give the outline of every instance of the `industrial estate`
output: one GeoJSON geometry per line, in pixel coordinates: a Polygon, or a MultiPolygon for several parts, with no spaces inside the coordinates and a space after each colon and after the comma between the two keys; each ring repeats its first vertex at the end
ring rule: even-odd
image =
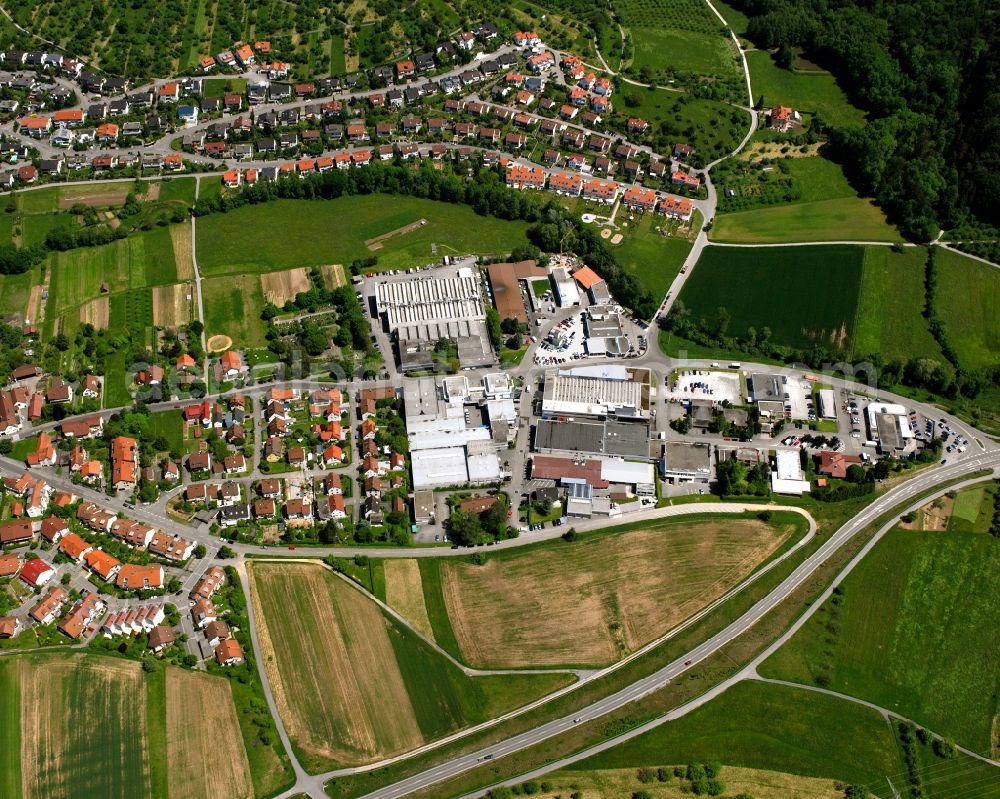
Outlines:
{"type": "Polygon", "coordinates": [[[0,797],[254,799],[515,796],[657,799],[687,795],[778,799],[1000,798],[1000,276],[991,221],[971,199],[960,220],[943,213],[930,237],[895,197],[858,175],[843,153],[886,121],[824,38],[790,44],[773,32],[777,10],[703,0],[632,0],[592,9],[572,0],[475,7],[460,1],[282,6],[261,0],[178,4],[94,2],[91,20],[38,2],[0,7],[0,733],[0,797]]]}

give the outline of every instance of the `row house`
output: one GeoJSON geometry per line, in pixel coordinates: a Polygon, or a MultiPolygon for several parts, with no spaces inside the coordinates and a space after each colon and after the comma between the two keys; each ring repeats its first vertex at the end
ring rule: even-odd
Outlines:
{"type": "Polygon", "coordinates": [[[507,169],[506,178],[506,185],[510,188],[515,188],[520,190],[527,189],[531,189],[540,190],[544,188],[546,181],[546,173],[539,167],[534,167],[518,165],[513,165],[507,169]]]}
{"type": "Polygon", "coordinates": [[[58,626],[59,631],[74,640],[79,639],[90,624],[103,615],[107,607],[105,602],[95,593],[87,592],[58,626]]]}

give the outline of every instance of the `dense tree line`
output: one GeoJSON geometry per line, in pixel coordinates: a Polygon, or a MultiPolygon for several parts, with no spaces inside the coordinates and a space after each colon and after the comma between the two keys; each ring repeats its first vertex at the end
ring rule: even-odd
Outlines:
{"type": "Polygon", "coordinates": [[[20,248],[12,244],[6,244],[0,247],[0,274],[5,275],[23,274],[42,261],[46,254],[45,247],[34,245],[20,248]]]}
{"type": "Polygon", "coordinates": [[[597,228],[586,225],[546,193],[522,192],[506,188],[496,171],[473,162],[473,176],[466,177],[434,169],[430,162],[424,162],[416,171],[400,164],[376,162],[364,169],[336,170],[313,174],[304,179],[286,178],[270,183],[259,182],[238,192],[200,198],[193,209],[197,216],[226,212],[247,205],[264,203],[277,199],[334,199],[345,196],[382,193],[408,196],[470,206],[477,214],[508,220],[522,220],[532,223],[528,233],[532,243],[544,251],[575,253],[604,277],[613,295],[642,318],[650,318],[658,307],[659,299],[642,290],[634,277],[620,266],[606,243],[602,241],[597,228]]]}
{"type": "Polygon", "coordinates": [[[933,240],[939,227],[950,228],[973,216],[996,225],[1000,220],[1000,20],[994,1],[916,0],[902,4],[881,0],[828,3],[823,0],[736,0],[750,16],[747,34],[758,46],[778,50],[779,63],[790,64],[796,47],[804,47],[812,59],[829,68],[852,95],[852,100],[870,113],[870,122],[862,127],[833,127],[831,141],[859,188],[877,199],[908,236],[920,241],[933,240]]]}

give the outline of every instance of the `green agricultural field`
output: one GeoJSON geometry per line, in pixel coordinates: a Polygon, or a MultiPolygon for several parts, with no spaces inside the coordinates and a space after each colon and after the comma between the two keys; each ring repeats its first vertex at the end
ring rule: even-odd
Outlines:
{"type": "Polygon", "coordinates": [[[67,796],[99,799],[150,794],[149,755],[145,734],[146,720],[146,693],[140,663],[110,658],[60,654],[17,658],[20,669],[21,719],[21,763],[27,765],[22,775],[22,789],[26,797],[67,796]]]}
{"type": "Polygon", "coordinates": [[[725,308],[729,313],[728,335],[743,335],[750,326],[759,331],[768,326],[773,342],[806,348],[814,342],[848,348],[853,339],[857,305],[863,270],[864,248],[844,245],[818,245],[809,247],[759,248],[706,247],[679,296],[694,317],[705,319],[710,326],[716,323],[719,307],[725,308]]]}
{"type": "Polygon", "coordinates": [[[938,249],[936,260],[938,277],[937,312],[945,324],[949,341],[957,352],[960,364],[968,370],[1000,363],[1000,269],[947,250],[938,249]]]}
{"type": "Polygon", "coordinates": [[[885,785],[884,775],[897,775],[903,768],[893,735],[881,716],[875,711],[839,699],[797,689],[749,681],[736,684],[719,697],[678,720],[667,723],[628,742],[571,766],[562,774],[594,770],[696,762],[710,762],[867,784],[877,790],[885,785]]]}
{"type": "Polygon", "coordinates": [[[856,198],[857,194],[849,184],[840,165],[817,155],[802,156],[797,153],[786,157],[780,155],[781,146],[767,143],[745,150],[741,157],[720,164],[713,172],[713,181],[719,195],[719,214],[728,214],[768,206],[815,202],[844,198],[856,198]]]}
{"type": "Polygon", "coordinates": [[[896,530],[890,533],[844,581],[842,595],[825,603],[817,615],[762,667],[762,674],[807,683],[820,682],[834,689],[888,707],[976,751],[989,755],[998,711],[996,656],[1000,642],[996,620],[1000,606],[1000,541],[985,534],[896,530]]]}
{"type": "Polygon", "coordinates": [[[693,238],[702,227],[702,218],[699,212],[694,212],[690,226],[682,229],[658,216],[649,213],[638,218],[634,228],[630,229],[622,243],[613,249],[619,263],[636,277],[641,288],[658,297],[663,297],[679,271],[693,244],[693,238]],[[673,235],[667,238],[657,231],[658,226],[673,229],[673,235]]]}
{"type": "Polygon", "coordinates": [[[0,705],[0,739],[5,743],[0,749],[0,795],[7,797],[21,797],[21,769],[20,746],[21,735],[20,712],[20,668],[18,660],[12,657],[4,657],[0,662],[0,696],[4,697],[0,705]]]}
{"type": "Polygon", "coordinates": [[[801,157],[788,159],[788,168],[798,190],[798,202],[814,202],[832,199],[857,197],[857,193],[850,185],[840,165],[820,156],[801,157]]]}
{"type": "Polygon", "coordinates": [[[872,201],[854,197],[777,206],[719,215],[714,222],[710,237],[714,241],[732,243],[761,244],[789,243],[794,242],[857,241],[893,242],[902,240],[898,232],[887,223],[884,213],[872,201]]]}
{"type": "Polygon", "coordinates": [[[23,245],[30,246],[43,243],[50,231],[60,228],[69,227],[75,223],[72,215],[66,212],[56,212],[54,213],[34,214],[24,215],[20,220],[21,232],[21,241],[23,245]]]}
{"type": "Polygon", "coordinates": [[[198,262],[206,277],[226,274],[273,271],[295,267],[347,262],[377,255],[380,269],[408,267],[440,259],[443,255],[460,253],[505,254],[525,242],[526,223],[480,216],[466,206],[400,196],[362,195],[326,201],[282,200],[255,206],[247,206],[225,214],[213,214],[198,221],[198,262]],[[427,224],[383,240],[381,248],[371,249],[364,242],[415,223],[426,218],[427,224]]]}
{"type": "Polygon", "coordinates": [[[788,105],[800,112],[820,115],[826,122],[839,125],[864,123],[864,112],[852,105],[832,75],[796,72],[778,67],[768,52],[755,50],[746,53],[755,101],[763,99],[764,108],[779,105],[788,105]]]}
{"type": "Polygon", "coordinates": [[[132,397],[128,390],[127,380],[125,376],[127,367],[131,365],[128,361],[128,354],[124,347],[108,355],[105,360],[105,373],[106,377],[103,396],[104,408],[115,408],[132,405],[132,397]]]}
{"type": "Polygon", "coordinates": [[[255,273],[226,276],[202,281],[202,292],[207,336],[227,335],[241,348],[265,347],[266,343],[264,336],[265,325],[260,318],[265,302],[259,275],[255,273]]]}
{"type": "Polygon", "coordinates": [[[927,321],[922,314],[924,303],[924,272],[927,253],[925,248],[910,247],[898,253],[885,246],[869,246],[864,249],[864,268],[855,322],[853,353],[857,358],[877,353],[885,360],[918,357],[929,357],[943,360],[939,346],[929,331],[927,321]]]}

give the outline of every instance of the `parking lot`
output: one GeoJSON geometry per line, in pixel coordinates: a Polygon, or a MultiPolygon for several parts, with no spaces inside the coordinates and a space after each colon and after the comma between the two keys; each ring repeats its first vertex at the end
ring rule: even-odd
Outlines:
{"type": "Polygon", "coordinates": [[[738,372],[702,370],[692,369],[678,372],[672,388],[668,385],[665,391],[667,400],[682,401],[697,399],[708,399],[718,403],[728,400],[732,405],[742,405],[744,401],[742,395],[741,381],[738,372]]]}
{"type": "Polygon", "coordinates": [[[541,365],[560,364],[586,357],[585,348],[585,337],[582,313],[578,313],[555,325],[546,337],[540,341],[534,357],[535,363],[541,365]]]}

